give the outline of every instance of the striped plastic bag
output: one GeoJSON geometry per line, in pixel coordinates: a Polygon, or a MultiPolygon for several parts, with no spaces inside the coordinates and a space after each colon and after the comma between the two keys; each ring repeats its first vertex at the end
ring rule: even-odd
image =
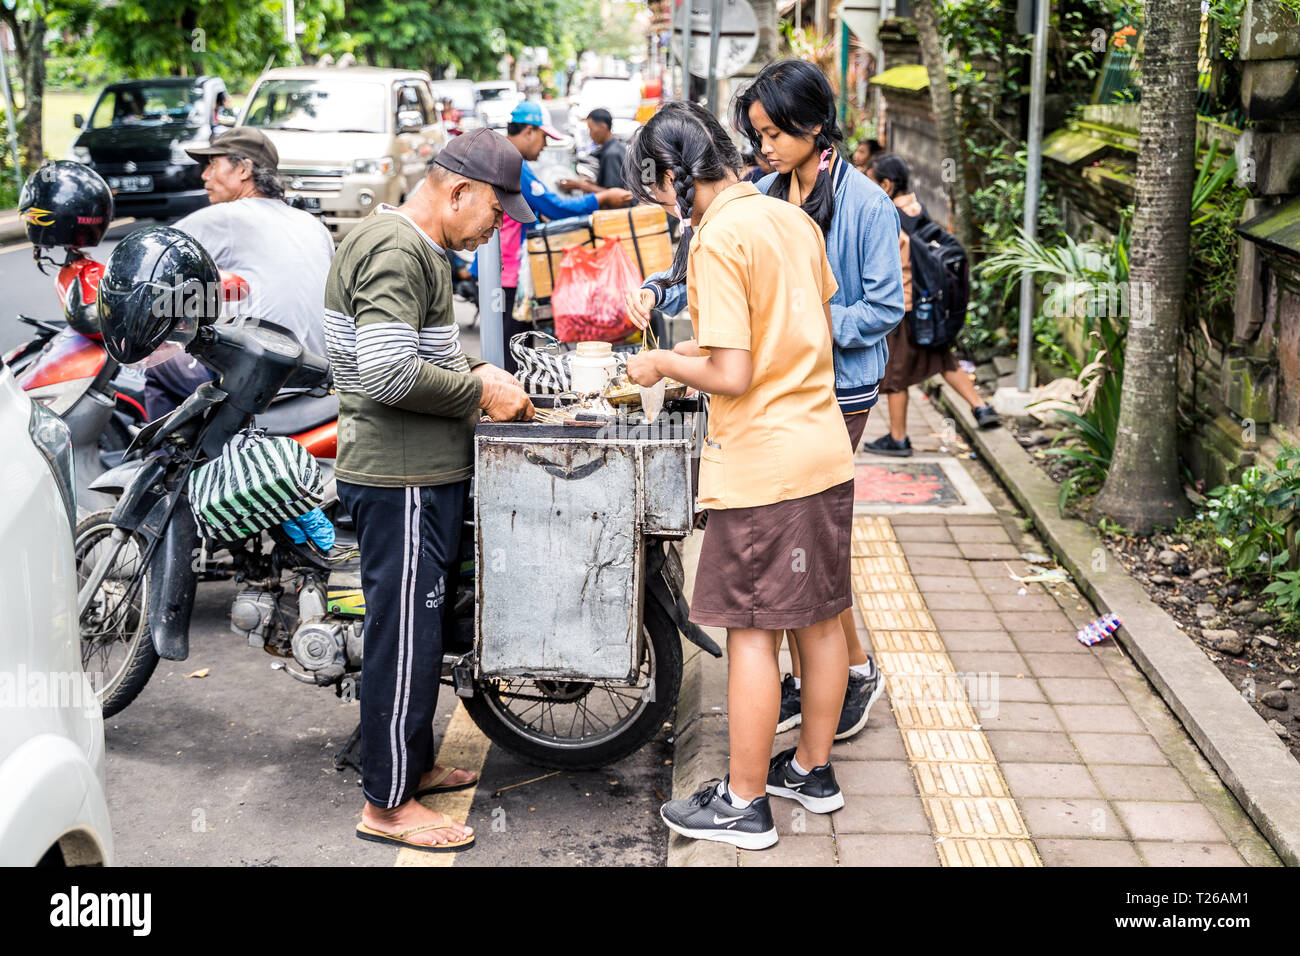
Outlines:
{"type": "Polygon", "coordinates": [[[303,446],[287,437],[267,437],[263,430],[250,428],[241,432],[229,441],[219,457],[194,470],[188,482],[189,499],[200,531],[206,538],[229,543],[258,535],[264,530],[311,511],[322,504],[323,476],[316,460],[303,446]]]}

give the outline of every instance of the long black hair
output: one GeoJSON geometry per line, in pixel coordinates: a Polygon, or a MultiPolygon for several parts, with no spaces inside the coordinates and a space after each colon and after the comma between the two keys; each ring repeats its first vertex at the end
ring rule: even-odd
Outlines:
{"type": "Polygon", "coordinates": [[[868,163],[868,169],[878,181],[888,179],[894,184],[896,195],[901,195],[909,192],[910,173],[907,164],[901,157],[889,152],[875,154],[868,163]]]}
{"type": "Polygon", "coordinates": [[[673,173],[674,186],[682,216],[683,232],[669,276],[653,281],[663,289],[678,284],[686,277],[696,183],[722,180],[730,173],[738,175],[743,163],[739,152],[724,128],[707,109],[687,101],[673,101],[666,104],[642,127],[633,134],[624,157],[624,181],[638,199],[651,203],[657,202],[650,190],[651,185],[663,185],[669,171],[673,173]]]}
{"type": "MultiPolygon", "coordinates": [[[[756,154],[761,148],[762,137],[749,118],[749,111],[754,102],[760,102],[775,126],[783,132],[796,137],[813,136],[815,150],[820,153],[842,144],[843,136],[837,121],[835,96],[824,74],[813,64],[800,60],[784,60],[771,63],[762,69],[754,81],[737,96],[733,104],[733,125],[753,143],[756,154]]],[[[834,188],[828,168],[819,172],[813,187],[803,199],[801,207],[827,234],[834,214],[834,188]]],[[[768,194],[777,198],[789,199],[792,171],[778,175],[768,194]]]]}

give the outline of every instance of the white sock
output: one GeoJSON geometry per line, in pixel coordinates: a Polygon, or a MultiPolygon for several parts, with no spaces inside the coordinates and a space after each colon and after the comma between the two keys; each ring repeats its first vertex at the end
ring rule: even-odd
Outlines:
{"type": "Polygon", "coordinates": [[[790,766],[795,773],[800,776],[807,776],[810,771],[803,769],[798,763],[796,757],[792,754],[790,761],[790,766]]]}
{"type": "Polygon", "coordinates": [[[742,799],[735,795],[729,786],[729,782],[725,781],[719,785],[718,792],[722,796],[734,807],[738,809],[742,809],[746,808],[750,805],[751,801],[742,799]]]}
{"type": "Polygon", "coordinates": [[[797,690],[801,688],[801,678],[795,676],[793,679],[795,689],[797,690]]]}
{"type": "Polygon", "coordinates": [[[869,657],[866,663],[858,665],[851,665],[850,671],[864,677],[870,677],[874,671],[873,663],[869,657]]]}

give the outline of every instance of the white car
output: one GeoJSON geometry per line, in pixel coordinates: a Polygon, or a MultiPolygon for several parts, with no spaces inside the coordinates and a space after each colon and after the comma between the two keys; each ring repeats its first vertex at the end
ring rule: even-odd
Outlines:
{"type": "Polygon", "coordinates": [[[526,98],[514,82],[507,80],[478,82],[474,84],[475,94],[478,99],[476,107],[478,116],[485,126],[495,129],[503,129],[508,125],[509,117],[515,106],[526,98]]]}
{"type": "Polygon", "coordinates": [[[613,121],[611,130],[614,136],[625,140],[629,138],[639,125],[636,118],[642,104],[642,83],[637,79],[614,77],[594,76],[584,80],[569,115],[570,130],[581,148],[591,143],[585,120],[594,109],[604,109],[610,112],[613,121]]]}
{"type": "Polygon", "coordinates": [[[72,449],[67,426],[49,410],[29,400],[6,365],[0,364],[0,442],[6,450],[0,465],[0,600],[13,611],[0,632],[0,866],[60,865],[112,865],[113,845],[105,789],[105,745],[101,708],[82,666],[73,539],[75,519],[72,449]]]}

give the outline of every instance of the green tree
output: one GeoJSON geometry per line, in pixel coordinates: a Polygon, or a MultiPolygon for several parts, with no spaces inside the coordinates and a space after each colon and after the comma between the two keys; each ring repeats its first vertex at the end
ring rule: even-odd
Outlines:
{"type": "Polygon", "coordinates": [[[1177,379],[1182,309],[1189,254],[1189,221],[1195,177],[1196,107],[1199,4],[1194,0],[1146,0],[1142,74],[1142,96],[1130,273],[1130,307],[1121,408],[1114,452],[1107,478],[1095,505],[1097,512],[1144,536],[1158,526],[1169,526],[1191,510],[1181,488],[1177,450],[1177,379]]]}
{"type": "Polygon", "coordinates": [[[23,108],[16,113],[23,169],[28,172],[39,166],[43,158],[42,126],[43,120],[43,103],[46,77],[44,39],[51,17],[57,15],[56,5],[48,0],[17,0],[12,7],[0,2],[0,20],[10,28],[14,37],[18,73],[23,93],[23,108]]]}

